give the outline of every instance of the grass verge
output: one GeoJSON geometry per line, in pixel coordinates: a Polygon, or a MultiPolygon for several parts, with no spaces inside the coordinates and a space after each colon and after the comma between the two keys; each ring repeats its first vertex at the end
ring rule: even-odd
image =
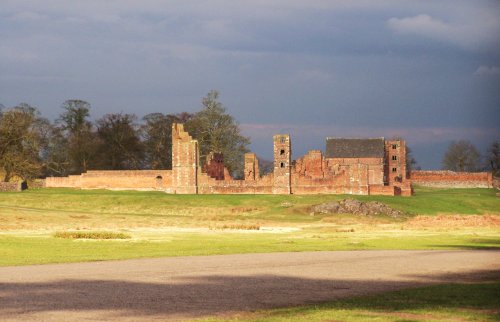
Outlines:
{"type": "Polygon", "coordinates": [[[409,232],[405,235],[391,231],[383,233],[377,232],[345,232],[312,230],[304,232],[283,233],[241,232],[214,231],[191,233],[182,232],[134,233],[131,239],[94,240],[90,239],[70,239],[56,238],[48,234],[25,236],[0,235],[0,266],[60,263],[156,257],[214,255],[245,253],[293,252],[300,251],[373,250],[382,249],[437,249],[442,250],[465,249],[500,249],[500,238],[494,231],[477,231],[458,234],[450,233],[409,232]]]}

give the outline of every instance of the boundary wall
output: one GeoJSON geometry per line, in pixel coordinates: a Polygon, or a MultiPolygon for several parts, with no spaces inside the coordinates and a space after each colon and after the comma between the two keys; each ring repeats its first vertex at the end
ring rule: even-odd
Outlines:
{"type": "Polygon", "coordinates": [[[98,171],[88,171],[79,175],[71,175],[67,177],[47,177],[45,180],[45,187],[64,187],[88,189],[104,189],[137,190],[159,190],[168,191],[172,184],[172,170],[100,170],[98,171]]]}
{"type": "Polygon", "coordinates": [[[476,172],[478,173],[466,172],[440,171],[411,171],[410,175],[410,179],[413,184],[430,187],[451,188],[489,188],[493,187],[493,178],[492,173],[484,172],[476,172]]]}

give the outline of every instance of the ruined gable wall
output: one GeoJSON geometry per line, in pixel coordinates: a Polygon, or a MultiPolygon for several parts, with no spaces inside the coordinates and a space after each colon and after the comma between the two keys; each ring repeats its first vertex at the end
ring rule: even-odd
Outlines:
{"type": "Polygon", "coordinates": [[[172,189],[174,193],[189,194],[197,194],[197,179],[199,164],[199,158],[198,141],[192,139],[188,132],[185,131],[183,124],[175,123],[172,126],[172,189]]]}
{"type": "Polygon", "coordinates": [[[255,153],[246,153],[244,156],[244,177],[245,181],[253,181],[258,179],[260,175],[259,170],[259,165],[257,157],[255,153]]]}
{"type": "Polygon", "coordinates": [[[296,160],[293,168],[292,172],[297,178],[304,177],[315,179],[322,179],[326,177],[324,172],[326,164],[321,151],[317,150],[311,150],[304,156],[296,160]]]}
{"type": "Polygon", "coordinates": [[[207,174],[208,176],[217,180],[221,180],[230,179],[229,173],[224,166],[223,157],[222,153],[216,153],[212,152],[207,156],[207,160],[203,168],[203,172],[207,174]]]}
{"type": "Polygon", "coordinates": [[[473,188],[477,187],[486,188],[491,188],[493,185],[493,178],[491,173],[485,172],[480,172],[476,173],[466,172],[440,171],[411,171],[410,178],[411,182],[418,185],[432,187],[455,188],[473,188]]]}

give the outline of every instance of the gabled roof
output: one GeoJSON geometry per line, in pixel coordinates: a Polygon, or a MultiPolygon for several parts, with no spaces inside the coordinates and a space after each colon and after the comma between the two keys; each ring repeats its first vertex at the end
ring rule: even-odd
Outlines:
{"type": "Polygon", "coordinates": [[[332,138],[328,137],[326,140],[326,151],[325,156],[328,158],[382,158],[384,157],[384,138],[355,139],[351,138],[332,138]]]}

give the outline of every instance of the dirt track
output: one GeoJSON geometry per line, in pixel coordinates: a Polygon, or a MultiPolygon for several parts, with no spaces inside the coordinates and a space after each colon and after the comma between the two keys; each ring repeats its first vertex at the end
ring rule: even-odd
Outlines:
{"type": "Polygon", "coordinates": [[[488,278],[498,279],[500,275],[500,251],[347,251],[343,252],[319,252],[256,254],[152,259],[0,268],[0,320],[103,320],[172,319],[179,320],[207,315],[227,314],[233,312],[312,303],[356,295],[373,293],[435,283],[469,281],[488,278]]]}

